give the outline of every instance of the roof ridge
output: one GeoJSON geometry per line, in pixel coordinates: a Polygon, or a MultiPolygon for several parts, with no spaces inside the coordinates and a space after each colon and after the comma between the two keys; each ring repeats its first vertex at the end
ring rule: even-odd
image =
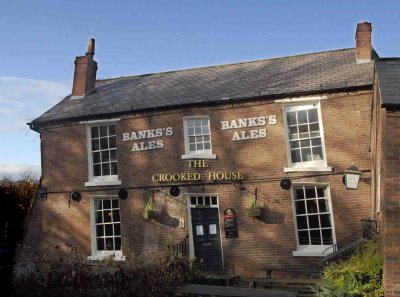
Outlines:
{"type": "Polygon", "coordinates": [[[103,83],[107,83],[107,81],[112,81],[128,79],[133,78],[137,78],[147,76],[156,75],[167,74],[186,71],[190,71],[211,68],[226,67],[226,66],[246,64],[254,63],[264,61],[269,61],[283,59],[290,58],[320,54],[332,52],[336,52],[349,50],[353,50],[356,48],[352,47],[353,48],[345,48],[333,50],[329,50],[311,53],[299,54],[288,56],[278,57],[265,59],[261,59],[255,60],[232,63],[216,65],[195,67],[184,69],[180,69],[168,71],[149,73],[134,75],[115,77],[104,79],[97,79],[96,82],[103,83]]]}

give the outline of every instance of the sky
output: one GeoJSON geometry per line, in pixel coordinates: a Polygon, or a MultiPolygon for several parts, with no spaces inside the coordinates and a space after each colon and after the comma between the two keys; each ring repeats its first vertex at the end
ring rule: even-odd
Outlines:
{"type": "Polygon", "coordinates": [[[5,177],[17,178],[28,173],[40,174],[40,135],[28,128],[27,123],[45,112],[71,92],[75,57],[85,54],[89,38],[96,38],[96,50],[95,59],[98,63],[97,78],[107,78],[223,64],[353,47],[356,24],[361,21],[371,22],[373,27],[372,38],[373,47],[381,57],[400,57],[400,1],[338,0],[293,1],[243,0],[152,1],[120,0],[116,1],[68,0],[1,0],[0,5],[0,156],[0,178],[5,177]]]}

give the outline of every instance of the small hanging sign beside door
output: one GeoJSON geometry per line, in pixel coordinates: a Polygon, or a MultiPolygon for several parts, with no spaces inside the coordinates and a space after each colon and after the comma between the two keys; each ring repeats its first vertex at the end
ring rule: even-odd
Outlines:
{"type": "Polygon", "coordinates": [[[236,238],[238,237],[238,233],[237,220],[235,211],[231,208],[227,208],[224,212],[224,223],[225,237],[228,238],[236,238]]]}

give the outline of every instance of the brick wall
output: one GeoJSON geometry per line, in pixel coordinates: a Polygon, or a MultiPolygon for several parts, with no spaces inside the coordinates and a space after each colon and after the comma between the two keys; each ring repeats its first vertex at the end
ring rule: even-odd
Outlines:
{"type": "Polygon", "coordinates": [[[400,112],[394,112],[386,111],[385,130],[384,144],[385,150],[384,205],[384,221],[383,238],[384,260],[384,274],[385,296],[388,297],[400,296],[400,112]]]}
{"type": "MultiPolygon", "coordinates": [[[[282,104],[271,101],[185,109],[137,115],[123,116],[117,124],[117,136],[119,176],[123,187],[128,189],[129,197],[121,202],[121,223],[124,254],[142,255],[152,250],[161,250],[182,240],[188,232],[186,198],[183,194],[175,198],[168,195],[170,183],[160,184],[151,180],[153,173],[198,172],[206,175],[209,171],[242,171],[245,178],[243,184],[247,190],[240,190],[232,184],[207,183],[203,184],[188,184],[181,187],[181,193],[218,193],[222,245],[225,267],[235,265],[235,270],[245,275],[256,275],[262,273],[257,269],[271,264],[297,267],[305,265],[319,267],[320,257],[295,257],[291,254],[296,250],[296,236],[290,191],[282,190],[279,184],[282,178],[290,178],[294,182],[322,183],[330,186],[336,238],[339,242],[361,228],[361,219],[371,215],[371,193],[369,184],[361,182],[357,190],[346,190],[341,180],[343,171],[353,164],[365,171],[371,170],[370,144],[372,92],[353,93],[325,94],[328,98],[321,100],[321,107],[328,164],[335,169],[328,176],[308,172],[284,173],[283,169],[287,164],[286,147],[282,104]],[[180,157],[184,154],[183,127],[183,116],[210,115],[213,154],[217,155],[217,160],[208,160],[208,168],[189,168],[187,162],[180,157]],[[265,125],[269,135],[265,138],[241,141],[232,141],[233,131],[254,129],[221,130],[220,121],[267,115],[277,115],[277,125],[265,125]],[[164,149],[132,152],[133,141],[122,141],[122,133],[162,127],[174,127],[174,136],[163,137],[164,149]],[[227,208],[234,208],[238,216],[239,238],[225,239],[223,231],[223,211],[227,208]],[[245,214],[256,186],[260,195],[259,203],[264,206],[263,218],[254,220],[245,214]],[[158,186],[154,199],[155,208],[160,215],[156,220],[144,220],[141,214],[149,198],[149,190],[158,186]],[[177,225],[179,219],[185,219],[185,229],[179,229],[177,225]]],[[[116,195],[120,187],[85,187],[83,183],[88,182],[86,124],[71,123],[64,126],[53,127],[42,132],[42,148],[43,184],[49,191],[48,200],[40,203],[43,208],[44,248],[48,257],[64,255],[71,252],[72,246],[83,259],[90,255],[89,199],[95,195],[116,195]],[[78,191],[84,194],[80,203],[69,202],[70,191],[78,191]]]]}

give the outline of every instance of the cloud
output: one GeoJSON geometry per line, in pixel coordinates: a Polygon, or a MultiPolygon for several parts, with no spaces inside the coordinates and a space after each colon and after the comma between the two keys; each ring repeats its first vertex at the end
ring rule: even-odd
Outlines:
{"type": "Polygon", "coordinates": [[[39,116],[71,92],[71,87],[61,83],[52,81],[46,81],[15,77],[0,77],[0,134],[5,133],[25,132],[28,128],[26,123],[31,120],[39,116]]]}
{"type": "Polygon", "coordinates": [[[16,180],[24,176],[30,175],[38,179],[40,176],[41,169],[39,165],[33,164],[0,164],[0,180],[3,178],[10,178],[16,180]]]}

